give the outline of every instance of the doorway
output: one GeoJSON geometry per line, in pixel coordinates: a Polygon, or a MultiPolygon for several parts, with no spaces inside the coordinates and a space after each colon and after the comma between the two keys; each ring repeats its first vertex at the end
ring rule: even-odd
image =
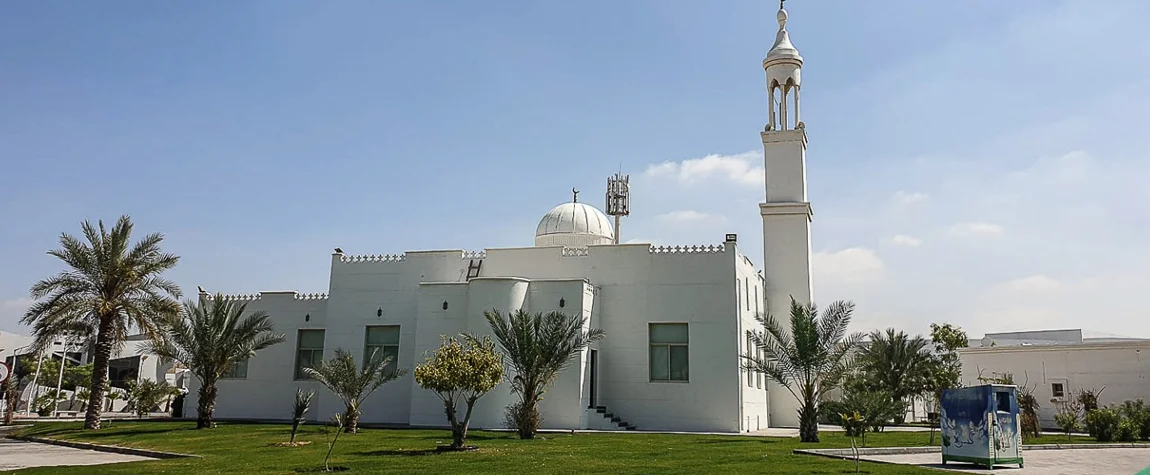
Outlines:
{"type": "Polygon", "coordinates": [[[593,408],[597,407],[597,378],[598,354],[598,350],[592,349],[590,352],[590,385],[589,408],[593,408]]]}

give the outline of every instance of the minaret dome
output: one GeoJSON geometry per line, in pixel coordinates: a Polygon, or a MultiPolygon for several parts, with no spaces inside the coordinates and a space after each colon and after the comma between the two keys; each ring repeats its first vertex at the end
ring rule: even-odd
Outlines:
{"type": "Polygon", "coordinates": [[[798,51],[791,42],[786,27],[788,16],[780,1],[780,8],[776,16],[779,26],[775,41],[762,63],[766,73],[767,87],[770,94],[771,106],[767,131],[803,128],[799,112],[799,91],[801,87],[801,69],[803,60],[798,51]]]}

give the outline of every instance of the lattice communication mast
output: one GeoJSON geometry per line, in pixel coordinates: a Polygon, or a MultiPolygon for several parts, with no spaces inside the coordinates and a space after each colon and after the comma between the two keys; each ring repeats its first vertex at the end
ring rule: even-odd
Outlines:
{"type": "Polygon", "coordinates": [[[614,244],[620,243],[620,235],[621,217],[630,215],[629,200],[630,196],[629,189],[629,175],[623,175],[617,172],[614,176],[607,179],[606,203],[605,209],[607,215],[614,216],[614,244]]]}

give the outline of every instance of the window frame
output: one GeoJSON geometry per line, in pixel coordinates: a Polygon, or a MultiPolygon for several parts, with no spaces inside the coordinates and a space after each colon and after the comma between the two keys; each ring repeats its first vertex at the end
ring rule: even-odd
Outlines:
{"type": "Polygon", "coordinates": [[[394,347],[394,352],[395,358],[385,366],[385,372],[389,371],[393,372],[398,370],[398,364],[401,335],[401,325],[395,324],[385,324],[383,325],[366,325],[364,335],[364,352],[362,360],[363,367],[366,367],[369,359],[372,355],[372,349],[374,348],[385,351],[389,347],[394,347]],[[369,335],[372,328],[394,328],[396,331],[396,343],[374,344],[370,343],[369,335]]]}
{"type": "Polygon", "coordinates": [[[1066,383],[1063,381],[1055,381],[1051,383],[1051,393],[1052,397],[1061,400],[1066,397],[1066,383]],[[1058,387],[1058,392],[1054,391],[1056,386],[1058,387]]]}
{"type": "Polygon", "coordinates": [[[649,382],[654,383],[690,383],[690,324],[687,322],[648,322],[648,374],[649,382]],[[687,336],[685,342],[652,342],[651,339],[653,333],[652,329],[658,325],[677,326],[681,325],[687,328],[687,336]],[[652,374],[653,364],[652,349],[656,347],[667,347],[667,379],[655,379],[652,374]],[[672,355],[671,348],[680,346],[686,350],[686,362],[685,371],[686,375],[685,379],[672,379],[672,355]]]}
{"type": "Polygon", "coordinates": [[[311,352],[309,356],[309,360],[314,360],[314,352],[319,351],[319,360],[322,361],[326,343],[326,329],[322,328],[310,328],[304,329],[302,328],[297,330],[296,350],[295,350],[294,381],[310,381],[315,380],[303,371],[301,364],[301,352],[306,351],[311,352]],[[304,348],[302,345],[304,332],[321,332],[323,336],[323,342],[318,348],[312,347],[304,348]]]}

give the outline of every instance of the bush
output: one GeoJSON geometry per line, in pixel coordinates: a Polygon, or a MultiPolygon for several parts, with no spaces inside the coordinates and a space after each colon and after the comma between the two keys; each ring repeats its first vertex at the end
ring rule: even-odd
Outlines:
{"type": "Polygon", "coordinates": [[[1087,412],[1085,418],[1085,427],[1090,436],[1099,442],[1109,442],[1114,441],[1118,433],[1122,417],[1118,411],[1112,408],[1097,408],[1087,412]]]}
{"type": "Polygon", "coordinates": [[[1143,440],[1150,440],[1150,406],[1145,405],[1142,399],[1132,400],[1125,401],[1119,408],[1119,412],[1124,419],[1129,420],[1135,429],[1135,436],[1143,440]]]}
{"type": "Polygon", "coordinates": [[[511,429],[517,429],[523,427],[539,427],[542,423],[542,417],[537,408],[525,406],[520,400],[507,406],[506,409],[504,423],[505,427],[511,429]]]}
{"type": "Polygon", "coordinates": [[[1133,442],[1137,440],[1139,428],[1135,422],[1126,418],[1122,418],[1119,422],[1115,436],[1115,440],[1121,442],[1133,442]]]}

